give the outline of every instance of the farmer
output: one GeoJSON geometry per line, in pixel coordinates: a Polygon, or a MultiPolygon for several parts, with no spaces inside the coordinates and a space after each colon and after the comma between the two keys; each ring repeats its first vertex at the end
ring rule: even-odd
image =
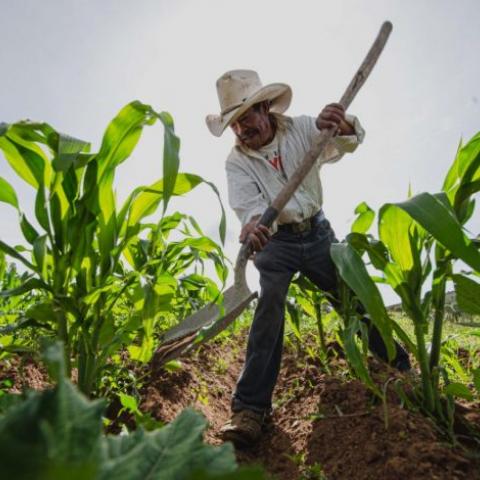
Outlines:
{"type": "MultiPolygon", "coordinates": [[[[293,118],[283,115],[291,103],[292,91],[287,84],[277,83],[262,86],[257,72],[249,70],[232,70],[219,77],[216,85],[221,111],[219,115],[208,115],[206,121],[210,132],[219,138],[228,126],[233,130],[236,138],[235,144],[226,161],[229,203],[241,221],[240,243],[250,240],[255,253],[254,263],[260,274],[261,291],[248,339],[245,364],[238,380],[232,401],[232,416],[221,432],[223,438],[239,445],[254,444],[259,438],[265,421],[271,411],[272,394],[280,367],[283,343],[285,302],[289,284],[296,273],[301,272],[323,291],[330,293],[334,299],[338,297],[336,271],[329,252],[330,244],[335,241],[335,235],[322,210],[322,190],[319,169],[323,164],[336,162],[346,153],[352,153],[363,140],[364,131],[356,117],[345,114],[343,107],[334,103],[327,105],[316,118],[303,116],[293,118]],[[337,133],[317,161],[317,168],[313,168],[282,211],[272,229],[257,225],[258,220],[297,168],[321,130],[333,128],[337,133]]],[[[385,345],[377,329],[365,318],[369,331],[369,349],[384,360],[388,360],[385,345]]],[[[396,343],[396,357],[391,364],[400,370],[408,370],[410,366],[407,353],[396,343]]]]}

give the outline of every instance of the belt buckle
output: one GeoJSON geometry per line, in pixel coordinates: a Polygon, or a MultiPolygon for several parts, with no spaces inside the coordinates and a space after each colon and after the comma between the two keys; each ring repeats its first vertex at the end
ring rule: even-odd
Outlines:
{"type": "Polygon", "coordinates": [[[310,218],[308,218],[300,222],[292,225],[292,229],[294,233],[303,233],[307,231],[311,230],[311,225],[310,218]]]}

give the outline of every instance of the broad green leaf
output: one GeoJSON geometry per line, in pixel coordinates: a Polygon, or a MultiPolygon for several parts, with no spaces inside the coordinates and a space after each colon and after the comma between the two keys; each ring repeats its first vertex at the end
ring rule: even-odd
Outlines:
{"type": "Polygon", "coordinates": [[[33,245],[35,241],[38,237],[39,235],[35,228],[34,228],[23,213],[21,213],[19,217],[20,219],[20,224],[21,230],[26,240],[32,245],[33,245]]]}
{"type": "Polygon", "coordinates": [[[480,368],[477,368],[472,371],[473,375],[473,382],[476,390],[478,395],[480,395],[480,368]]]}
{"type": "Polygon", "coordinates": [[[43,235],[36,238],[33,244],[33,253],[38,269],[41,274],[42,278],[46,278],[46,266],[47,244],[47,235],[43,235]]]}
{"type": "Polygon", "coordinates": [[[175,135],[173,119],[169,113],[165,112],[156,115],[162,122],[164,126],[164,140],[163,163],[163,178],[164,182],[163,189],[163,212],[165,213],[170,198],[173,194],[176,182],[176,178],[178,173],[180,159],[179,158],[180,139],[175,135]]]}
{"type": "Polygon", "coordinates": [[[102,140],[101,148],[95,158],[98,165],[98,179],[99,183],[103,182],[104,174],[109,170],[113,169],[129,157],[136,145],[140,137],[143,127],[146,123],[151,122],[152,114],[151,108],[136,101],[128,104],[123,108],[109,124],[102,140]]]}
{"type": "Polygon", "coordinates": [[[52,301],[45,300],[47,301],[38,301],[26,309],[25,313],[25,317],[35,320],[42,324],[45,324],[51,322],[53,325],[56,319],[55,313],[52,301]]]}
{"type": "Polygon", "coordinates": [[[54,240],[57,247],[60,251],[64,251],[66,229],[67,225],[63,215],[62,200],[56,191],[51,197],[49,205],[50,205],[51,219],[54,235],[54,240]]]}
{"type": "Polygon", "coordinates": [[[43,185],[40,185],[37,192],[35,203],[35,214],[38,222],[43,229],[48,232],[50,229],[50,225],[47,207],[46,202],[45,189],[43,185]]]}
{"type": "Polygon", "coordinates": [[[12,289],[0,291],[0,297],[8,297],[22,295],[36,289],[48,291],[50,290],[49,286],[45,283],[39,279],[35,278],[30,278],[23,283],[19,286],[12,289]]]}
{"type": "Polygon", "coordinates": [[[35,271],[37,270],[34,265],[22,256],[19,252],[2,241],[0,239],[0,250],[1,250],[6,254],[18,260],[30,269],[30,270],[35,271]]]}
{"type": "Polygon", "coordinates": [[[52,163],[55,170],[65,172],[75,163],[80,153],[88,149],[89,145],[88,143],[65,134],[59,133],[58,144],[58,149],[52,163]]]}
{"type": "Polygon", "coordinates": [[[18,211],[19,207],[18,200],[15,190],[13,188],[4,178],[0,177],[0,202],[4,202],[14,206],[18,211]]]}
{"type": "Polygon", "coordinates": [[[353,291],[367,311],[373,323],[379,330],[386,345],[389,359],[393,359],[395,355],[395,348],[393,343],[391,322],[389,318],[379,290],[369,275],[361,258],[355,250],[348,244],[333,243],[330,248],[331,257],[334,262],[341,277],[353,291]]]}
{"type": "Polygon", "coordinates": [[[103,449],[102,428],[102,413],[104,409],[104,401],[91,402],[86,400],[68,380],[61,380],[55,389],[31,394],[26,400],[9,409],[0,420],[0,453],[2,468],[2,475],[6,478],[32,478],[58,480],[65,478],[78,480],[95,477],[99,469],[103,449]]]}
{"type": "MultiPolygon", "coordinates": [[[[163,197],[163,178],[148,187],[144,187],[142,190],[131,203],[130,212],[128,220],[128,225],[135,225],[146,216],[151,214],[155,211],[163,197]]],[[[171,195],[182,195],[189,192],[203,181],[203,179],[197,175],[187,174],[177,174],[175,186],[171,195]]]]}
{"type": "Polygon", "coordinates": [[[141,416],[141,413],[138,406],[137,400],[133,396],[125,394],[126,393],[119,393],[118,397],[123,408],[132,413],[140,414],[141,416]]]}
{"type": "Polygon", "coordinates": [[[462,398],[468,401],[472,401],[473,400],[473,396],[468,387],[460,383],[450,383],[445,387],[444,391],[447,395],[451,395],[453,396],[462,398]]]}
{"type": "Polygon", "coordinates": [[[0,148],[3,152],[6,159],[17,174],[28,183],[35,188],[37,188],[39,184],[36,177],[32,171],[28,162],[23,156],[15,145],[6,136],[0,136],[0,148]]]}
{"type": "Polygon", "coordinates": [[[480,271],[480,254],[475,246],[464,234],[461,226],[457,220],[452,209],[447,207],[447,201],[444,194],[432,195],[428,193],[422,193],[405,202],[394,204],[400,208],[416,221],[442,245],[449,250],[457,258],[462,260],[477,271],[480,271]]]}
{"type": "Polygon", "coordinates": [[[315,318],[316,316],[316,310],[314,304],[313,304],[311,299],[308,299],[302,296],[297,295],[295,298],[298,303],[302,308],[305,313],[306,314],[311,318],[315,318]]]}
{"type": "Polygon", "coordinates": [[[382,396],[380,391],[373,381],[370,376],[362,355],[356,343],[357,333],[360,327],[357,319],[351,319],[344,332],[343,339],[346,354],[349,362],[356,374],[377,396],[382,396]]]}
{"type": "Polygon", "coordinates": [[[351,232],[362,233],[366,233],[370,228],[373,222],[375,215],[374,211],[368,206],[366,202],[362,202],[355,208],[355,212],[358,216],[353,223],[351,228],[351,232]]]}
{"type": "Polygon", "coordinates": [[[115,247],[117,235],[117,226],[115,206],[115,199],[113,189],[113,181],[114,171],[112,169],[104,175],[104,180],[99,186],[99,197],[100,214],[98,218],[99,222],[99,244],[102,260],[102,272],[106,273],[112,265],[111,258],[111,253],[115,247]]]}
{"type": "Polygon", "coordinates": [[[384,271],[389,260],[389,254],[387,249],[382,242],[374,239],[369,239],[365,234],[357,233],[351,233],[346,236],[346,241],[356,249],[361,254],[366,251],[373,266],[380,270],[384,271]]]}
{"type": "Polygon", "coordinates": [[[455,196],[462,183],[477,179],[480,172],[480,132],[471,138],[467,144],[463,146],[460,144],[456,157],[446,176],[442,189],[447,194],[452,205],[454,203],[455,196]]]}
{"type": "Polygon", "coordinates": [[[413,269],[415,264],[411,241],[410,229],[412,224],[412,218],[397,205],[387,204],[381,208],[379,215],[379,234],[382,241],[388,248],[391,256],[403,272],[407,273],[413,269]]]}
{"type": "Polygon", "coordinates": [[[50,185],[52,170],[50,162],[47,156],[41,147],[35,142],[39,135],[35,135],[35,127],[26,123],[18,123],[12,125],[8,131],[7,136],[14,144],[27,163],[29,168],[39,184],[50,185]]]}
{"type": "Polygon", "coordinates": [[[456,300],[460,309],[464,312],[475,315],[480,315],[480,284],[469,278],[463,275],[456,274],[452,276],[455,286],[456,300]]]}
{"type": "Polygon", "coordinates": [[[114,291],[117,287],[111,280],[107,280],[104,284],[96,288],[90,290],[89,293],[82,298],[82,302],[88,305],[92,305],[96,303],[99,299],[102,293],[106,293],[114,291]]]}
{"type": "Polygon", "coordinates": [[[149,478],[160,480],[165,480],[189,478],[193,472],[204,469],[211,474],[221,474],[231,472],[236,468],[235,459],[232,446],[226,443],[217,448],[202,444],[202,433],[206,426],[206,420],[191,409],[186,409],[169,425],[153,432],[146,432],[139,430],[127,436],[110,437],[106,439],[108,448],[99,479],[104,480],[115,478],[117,480],[142,480],[149,478]]]}
{"type": "Polygon", "coordinates": [[[219,227],[219,234],[222,244],[223,246],[225,242],[226,230],[226,216],[223,204],[221,200],[219,192],[217,188],[213,183],[209,182],[204,182],[211,187],[217,196],[221,207],[221,219],[219,227]]]}

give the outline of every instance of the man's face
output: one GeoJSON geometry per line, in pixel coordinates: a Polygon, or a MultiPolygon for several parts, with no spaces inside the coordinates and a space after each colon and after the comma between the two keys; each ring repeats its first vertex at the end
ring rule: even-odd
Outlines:
{"type": "Polygon", "coordinates": [[[254,150],[258,149],[270,142],[273,138],[274,131],[273,130],[269,115],[268,102],[262,102],[254,105],[249,109],[240,117],[230,125],[233,131],[241,143],[254,150]]]}

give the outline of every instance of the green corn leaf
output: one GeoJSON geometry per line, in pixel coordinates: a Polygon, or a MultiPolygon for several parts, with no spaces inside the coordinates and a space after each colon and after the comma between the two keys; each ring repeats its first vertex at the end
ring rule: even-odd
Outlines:
{"type": "Polygon", "coordinates": [[[129,157],[136,145],[140,137],[142,131],[142,127],[152,119],[152,112],[151,108],[136,101],[128,104],[123,108],[109,124],[103,137],[100,150],[95,157],[98,167],[98,181],[101,183],[106,172],[116,167],[129,157]]]}
{"type": "Polygon", "coordinates": [[[55,244],[59,250],[63,250],[65,243],[66,223],[63,216],[62,209],[62,200],[60,196],[55,192],[50,199],[50,204],[51,220],[53,228],[55,244]]]}
{"type": "Polygon", "coordinates": [[[35,260],[42,277],[45,278],[46,276],[46,266],[47,244],[47,235],[43,235],[36,238],[33,244],[33,252],[35,260]]]}
{"type": "Polygon", "coordinates": [[[71,205],[73,205],[75,200],[80,196],[79,182],[81,181],[84,172],[84,168],[79,169],[75,170],[72,166],[63,176],[61,183],[67,202],[71,205]]]}
{"type": "Polygon", "coordinates": [[[3,152],[5,157],[17,174],[24,180],[35,188],[39,187],[38,186],[38,182],[31,170],[27,162],[15,146],[9,139],[4,136],[0,137],[0,148],[3,152]]]}
{"type": "MultiPolygon", "coordinates": [[[[136,225],[140,220],[154,212],[163,198],[163,178],[148,187],[144,187],[138,191],[136,198],[131,201],[130,212],[128,220],[128,225],[136,225]]],[[[171,195],[182,195],[189,192],[203,181],[203,179],[196,175],[184,173],[177,175],[175,186],[171,195]]]]}
{"type": "Polygon", "coordinates": [[[176,178],[178,173],[180,159],[179,158],[180,139],[175,135],[173,119],[169,113],[165,112],[156,115],[162,122],[164,126],[164,141],[163,164],[163,178],[164,182],[163,189],[163,212],[165,213],[170,198],[173,194],[176,182],[176,178]]]}
{"type": "Polygon", "coordinates": [[[471,138],[464,147],[460,144],[456,157],[446,176],[442,189],[447,194],[451,204],[456,204],[455,197],[459,189],[465,184],[478,179],[480,174],[480,132],[471,138]]]}
{"type": "Polygon", "coordinates": [[[480,368],[477,368],[472,371],[473,375],[473,382],[476,390],[478,395],[480,395],[480,368]]]}
{"type": "Polygon", "coordinates": [[[366,251],[373,266],[378,269],[384,271],[389,261],[389,253],[383,242],[374,239],[370,239],[364,234],[354,232],[347,235],[346,241],[362,254],[366,251]]]}
{"type": "Polygon", "coordinates": [[[348,244],[333,243],[330,249],[331,255],[340,275],[347,284],[353,291],[367,311],[373,323],[379,330],[386,345],[389,359],[393,359],[395,355],[395,350],[392,335],[392,331],[391,322],[389,318],[379,290],[373,281],[370,277],[362,260],[358,253],[348,244]]]}
{"type": "Polygon", "coordinates": [[[21,213],[20,216],[20,224],[21,230],[26,240],[28,241],[32,246],[35,241],[38,238],[39,234],[36,230],[31,224],[23,213],[21,213]]]}
{"type": "Polygon", "coordinates": [[[394,204],[400,208],[416,221],[442,245],[449,250],[457,258],[462,260],[474,269],[480,272],[480,254],[472,242],[465,236],[452,208],[447,206],[448,202],[444,194],[432,195],[428,193],[422,193],[405,202],[394,204]]]}
{"type": "Polygon", "coordinates": [[[343,334],[343,341],[347,357],[349,362],[359,379],[367,385],[377,396],[381,397],[381,392],[370,377],[368,370],[365,364],[363,356],[356,343],[357,333],[360,327],[359,323],[357,319],[350,319],[349,323],[343,334]]]}
{"type": "MultiPolygon", "coordinates": [[[[0,327],[0,335],[8,335],[23,329],[31,327],[36,328],[43,328],[50,331],[52,330],[49,325],[44,324],[40,323],[33,319],[28,317],[20,317],[18,321],[0,327]]],[[[4,344],[0,341],[0,344],[4,344]]]]}
{"type": "Polygon", "coordinates": [[[99,203],[100,207],[99,224],[99,244],[101,256],[102,272],[106,273],[113,264],[111,261],[111,253],[115,247],[117,236],[117,221],[115,205],[115,200],[113,188],[113,183],[114,171],[112,170],[104,175],[104,180],[99,186],[99,203]]]}
{"type": "Polygon", "coordinates": [[[50,291],[50,287],[45,283],[39,279],[35,278],[30,278],[22,284],[20,286],[7,290],[0,291],[0,297],[11,297],[25,294],[33,290],[41,290],[50,291]]]}
{"type": "Polygon", "coordinates": [[[67,172],[71,166],[75,164],[80,153],[90,148],[88,143],[65,134],[58,133],[58,149],[52,163],[53,168],[58,171],[67,172]]]}
{"type": "Polygon", "coordinates": [[[379,234],[382,241],[388,248],[392,258],[400,268],[401,272],[405,272],[405,274],[413,269],[415,262],[410,230],[413,221],[409,215],[396,205],[386,204],[380,209],[379,216],[379,234]]]}
{"type": "Polygon", "coordinates": [[[370,208],[366,202],[362,202],[355,208],[355,212],[358,216],[353,223],[351,229],[352,232],[360,233],[364,234],[369,230],[373,222],[375,215],[374,211],[370,208]]]}
{"type": "Polygon", "coordinates": [[[55,312],[54,308],[53,301],[46,300],[37,302],[29,307],[25,312],[25,318],[36,320],[40,324],[46,325],[47,324],[55,324],[55,312]]]}
{"type": "Polygon", "coordinates": [[[48,232],[50,229],[50,225],[48,213],[46,203],[45,190],[43,185],[38,187],[35,203],[35,214],[38,222],[43,229],[48,232]]]}
{"type": "Polygon", "coordinates": [[[480,315],[480,284],[469,278],[463,275],[456,274],[452,276],[455,286],[456,300],[460,309],[464,312],[475,315],[480,315]]]}
{"type": "Polygon", "coordinates": [[[225,211],[219,192],[217,188],[213,183],[204,181],[211,187],[217,196],[218,199],[221,207],[221,220],[219,226],[219,235],[223,246],[225,242],[226,230],[226,216],[225,211]]]}
{"type": "Polygon", "coordinates": [[[18,210],[19,208],[18,199],[15,191],[13,188],[4,178],[0,177],[0,202],[8,203],[14,207],[18,210]]]}
{"type": "Polygon", "coordinates": [[[473,400],[473,396],[468,387],[460,383],[451,383],[446,386],[444,390],[447,395],[451,395],[453,396],[462,398],[468,401],[472,401],[473,400]]]}
{"type": "Polygon", "coordinates": [[[6,254],[18,260],[22,263],[28,268],[33,271],[37,271],[36,267],[26,259],[16,250],[0,240],[0,250],[1,250],[6,254]]]}

